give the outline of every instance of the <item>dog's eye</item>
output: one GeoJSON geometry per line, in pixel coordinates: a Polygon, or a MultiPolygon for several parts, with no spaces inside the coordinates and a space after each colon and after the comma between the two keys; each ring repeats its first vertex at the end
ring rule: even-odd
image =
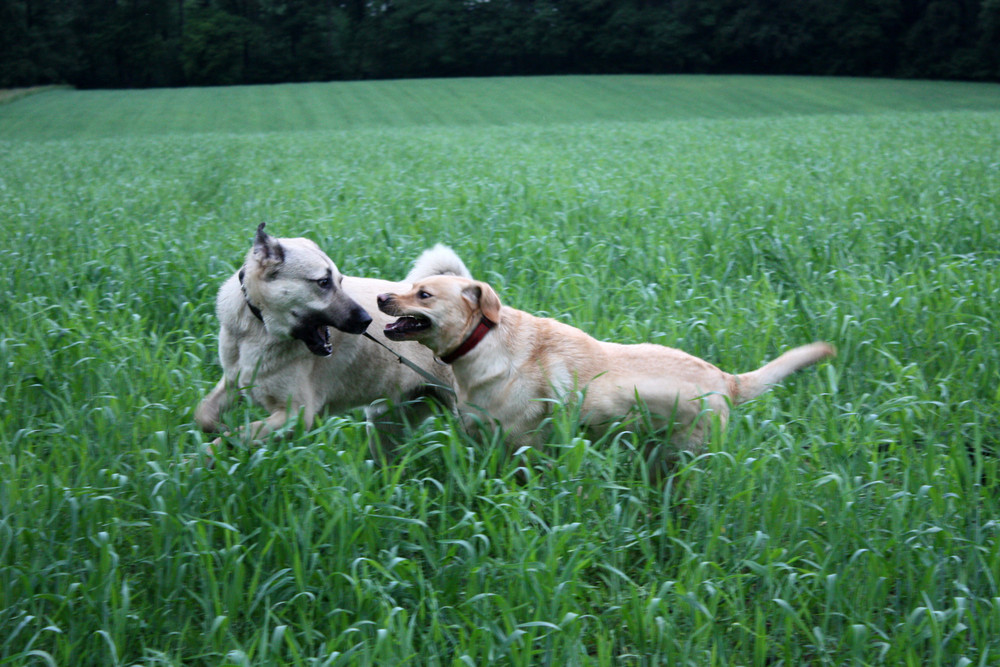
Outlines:
{"type": "Polygon", "coordinates": [[[315,281],[318,286],[319,287],[324,290],[329,289],[332,285],[332,281],[330,277],[325,277],[315,281]]]}
{"type": "Polygon", "coordinates": [[[417,294],[418,299],[428,299],[432,297],[432,295],[424,290],[420,290],[417,294]]]}

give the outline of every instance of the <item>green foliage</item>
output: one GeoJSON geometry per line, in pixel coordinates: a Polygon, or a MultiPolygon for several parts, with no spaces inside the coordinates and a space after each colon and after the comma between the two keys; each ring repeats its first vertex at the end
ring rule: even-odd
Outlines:
{"type": "Polygon", "coordinates": [[[213,7],[202,7],[188,15],[182,51],[182,61],[186,80],[194,85],[216,84],[229,85],[244,82],[244,50],[252,43],[259,40],[258,32],[250,22],[230,15],[213,7]]]}
{"type": "MultiPolygon", "coordinates": [[[[454,88],[455,82],[405,82],[248,89],[105,94],[51,91],[0,106],[0,216],[5,234],[0,287],[0,664],[153,665],[609,665],[994,664],[1000,657],[1000,469],[997,462],[1000,280],[1000,111],[942,110],[986,103],[996,87],[864,82],[823,92],[810,80],[707,79],[606,78],[582,82],[548,81],[550,98],[513,79],[488,88],[454,88]],[[338,415],[252,451],[237,449],[211,469],[197,456],[206,439],[192,424],[192,408],[217,378],[213,293],[235,268],[260,220],[277,234],[311,236],[349,273],[396,278],[429,243],[447,242],[513,306],[565,320],[602,338],[678,346],[734,371],[750,369],[787,347],[818,338],[836,343],[840,355],[737,411],[728,431],[661,483],[650,482],[630,433],[594,442],[580,437],[571,411],[555,411],[551,447],[512,458],[499,442],[460,432],[444,414],[417,426],[390,466],[371,462],[359,415],[338,415]],[[688,91],[657,107],[634,87],[680,85],[688,91]],[[179,107],[202,109],[203,117],[167,122],[179,107]],[[418,92],[417,115],[393,101],[418,92]],[[477,105],[455,103],[455,94],[476,90],[477,105]],[[873,106],[875,97],[893,101],[899,112],[873,106]],[[816,114],[824,98],[838,113],[816,114]]],[[[260,416],[246,404],[230,412],[235,423],[260,416]]]]}
{"type": "Polygon", "coordinates": [[[48,0],[6,0],[0,7],[0,87],[63,84],[84,88],[117,88],[240,84],[419,77],[626,73],[724,73],[840,75],[1000,81],[1000,48],[996,0],[562,0],[406,0],[319,2],[312,0],[48,0]]]}

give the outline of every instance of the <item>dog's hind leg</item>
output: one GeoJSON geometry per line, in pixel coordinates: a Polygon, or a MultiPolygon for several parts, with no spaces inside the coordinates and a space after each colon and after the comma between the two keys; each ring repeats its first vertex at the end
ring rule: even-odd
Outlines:
{"type": "Polygon", "coordinates": [[[365,407],[366,424],[371,455],[376,460],[392,461],[397,447],[405,442],[411,430],[427,419],[441,410],[447,410],[447,398],[440,395],[431,387],[423,387],[414,392],[410,397],[394,403],[388,400],[379,400],[365,407]]]}

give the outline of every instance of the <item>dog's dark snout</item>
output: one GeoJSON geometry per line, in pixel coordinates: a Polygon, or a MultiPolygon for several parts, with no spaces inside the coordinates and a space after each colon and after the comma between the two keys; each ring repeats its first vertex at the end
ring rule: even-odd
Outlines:
{"type": "Polygon", "coordinates": [[[384,310],[384,308],[387,304],[391,302],[392,296],[388,294],[379,294],[377,297],[377,304],[380,310],[384,310]]]}

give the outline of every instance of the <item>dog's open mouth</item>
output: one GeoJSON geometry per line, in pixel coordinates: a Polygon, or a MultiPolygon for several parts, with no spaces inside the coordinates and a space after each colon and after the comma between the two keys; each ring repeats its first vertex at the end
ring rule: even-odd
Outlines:
{"type": "Polygon", "coordinates": [[[384,329],[385,336],[391,340],[403,340],[412,335],[421,331],[427,330],[431,327],[431,323],[428,318],[421,316],[412,316],[408,315],[400,317],[396,320],[387,324],[384,329]]]}
{"type": "Polygon", "coordinates": [[[319,356],[329,356],[332,352],[329,329],[326,325],[320,325],[303,330],[300,338],[312,353],[319,356]]]}

